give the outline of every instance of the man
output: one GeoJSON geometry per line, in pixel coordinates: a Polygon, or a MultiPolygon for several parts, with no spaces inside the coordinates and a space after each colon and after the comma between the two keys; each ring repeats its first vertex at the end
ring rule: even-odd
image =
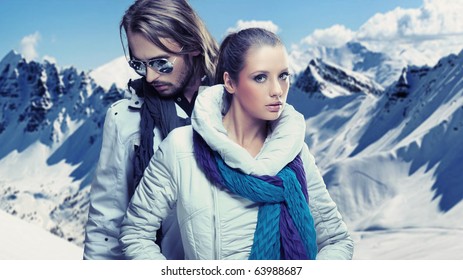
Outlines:
{"type": "MultiPolygon", "coordinates": [[[[118,240],[121,223],[132,195],[141,178],[155,150],[170,131],[179,126],[188,124],[198,90],[201,85],[207,85],[214,80],[215,62],[218,51],[217,44],[197,14],[185,0],[138,0],[130,6],[123,16],[120,26],[121,40],[126,35],[128,45],[129,65],[143,78],[129,82],[129,88],[132,93],[131,99],[120,100],[112,105],[108,110],[105,121],[102,148],[90,194],[90,206],[84,246],[84,259],[124,259],[118,240]]],[[[183,251],[179,235],[176,214],[172,213],[169,219],[164,222],[158,239],[162,252],[170,259],[183,259],[183,251]]]]}

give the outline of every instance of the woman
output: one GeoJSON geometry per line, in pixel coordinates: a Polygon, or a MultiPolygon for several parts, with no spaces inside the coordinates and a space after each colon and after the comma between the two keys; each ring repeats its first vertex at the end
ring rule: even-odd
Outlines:
{"type": "Polygon", "coordinates": [[[285,103],[289,88],[288,57],[284,46],[276,35],[263,29],[251,28],[227,36],[221,45],[216,77],[217,85],[209,88],[198,95],[192,118],[192,125],[174,130],[161,145],[148,166],[130,204],[122,225],[120,240],[126,257],[136,259],[165,259],[155,242],[156,233],[164,219],[172,210],[177,212],[186,259],[352,259],[353,243],[335,204],[330,197],[312,156],[302,138],[297,136],[305,131],[303,118],[292,118],[284,126],[278,125],[284,115],[295,114],[294,109],[285,103]]]}

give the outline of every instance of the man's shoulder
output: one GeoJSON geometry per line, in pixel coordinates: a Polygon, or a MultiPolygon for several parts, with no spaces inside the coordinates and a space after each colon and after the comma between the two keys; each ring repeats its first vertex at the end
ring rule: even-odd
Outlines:
{"type": "Polygon", "coordinates": [[[117,101],[116,101],[110,105],[110,109],[114,109],[119,110],[125,107],[126,108],[129,104],[129,100],[128,98],[124,98],[117,101]]]}
{"type": "Polygon", "coordinates": [[[112,124],[113,129],[114,133],[118,134],[120,139],[127,139],[131,137],[131,135],[135,135],[139,132],[140,122],[141,119],[139,109],[134,109],[130,107],[130,100],[126,99],[122,99],[112,104],[107,111],[105,123],[112,124]]]}
{"type": "Polygon", "coordinates": [[[134,116],[139,116],[141,110],[137,107],[133,107],[132,104],[132,100],[128,99],[122,99],[117,101],[110,105],[108,112],[109,113],[117,119],[122,118],[133,115],[134,116]]]}
{"type": "Polygon", "coordinates": [[[141,80],[130,80],[128,84],[128,88],[126,92],[125,98],[119,100],[110,105],[109,110],[114,112],[115,117],[120,114],[132,114],[139,115],[139,112],[144,101],[142,97],[138,93],[142,90],[140,87],[141,80]]]}

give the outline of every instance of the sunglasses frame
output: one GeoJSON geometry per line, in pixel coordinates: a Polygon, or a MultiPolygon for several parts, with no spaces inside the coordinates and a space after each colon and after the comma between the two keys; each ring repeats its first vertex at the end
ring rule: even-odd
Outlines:
{"type": "Polygon", "coordinates": [[[174,71],[174,64],[177,58],[176,56],[172,62],[165,58],[157,58],[146,61],[144,61],[136,59],[132,59],[128,61],[130,67],[138,74],[142,76],[146,76],[148,67],[160,74],[168,74],[174,71]],[[159,67],[155,66],[159,61],[163,61],[164,63],[160,66],[159,67]],[[137,67],[134,63],[139,63],[139,66],[144,67],[144,68],[137,67]],[[164,68],[170,69],[169,71],[161,70],[164,68]]]}

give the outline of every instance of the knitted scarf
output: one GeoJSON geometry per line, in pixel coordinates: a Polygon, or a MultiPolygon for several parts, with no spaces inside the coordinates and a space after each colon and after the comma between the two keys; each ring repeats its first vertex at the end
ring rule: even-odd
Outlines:
{"type": "Polygon", "coordinates": [[[188,124],[189,119],[183,119],[177,116],[174,98],[161,98],[154,88],[143,79],[131,81],[130,86],[134,88],[139,96],[144,97],[144,102],[140,110],[141,119],[140,126],[140,146],[135,148],[134,167],[134,182],[133,186],[129,191],[129,198],[132,196],[143,175],[144,170],[148,165],[150,160],[154,153],[153,147],[154,127],[157,126],[161,131],[161,138],[163,139],[174,129],[188,124]]]}
{"type": "Polygon", "coordinates": [[[226,165],[217,152],[212,151],[202,137],[194,130],[194,148],[196,161],[204,173],[211,182],[223,187],[252,201],[260,203],[257,224],[254,236],[254,240],[249,259],[315,259],[318,252],[314,222],[307,203],[308,199],[305,174],[301,160],[298,156],[275,176],[255,176],[247,175],[226,165]]]}

